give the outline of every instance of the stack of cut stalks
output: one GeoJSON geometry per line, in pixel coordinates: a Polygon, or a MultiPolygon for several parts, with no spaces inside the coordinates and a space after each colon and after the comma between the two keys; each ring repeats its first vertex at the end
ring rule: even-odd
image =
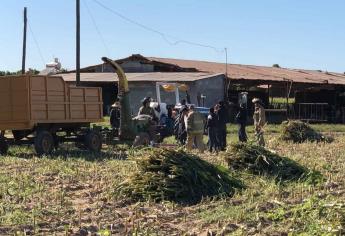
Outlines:
{"type": "Polygon", "coordinates": [[[205,197],[220,196],[231,196],[237,188],[242,188],[241,182],[231,177],[226,169],[212,165],[196,156],[179,150],[156,149],[143,154],[140,158],[136,160],[137,166],[137,170],[124,182],[117,187],[116,192],[121,198],[128,198],[134,201],[152,201],[157,202],[165,200],[189,204],[197,203],[205,197]]]}
{"type": "Polygon", "coordinates": [[[297,180],[301,179],[305,177],[307,173],[307,169],[303,167],[296,162],[288,158],[280,156],[268,150],[263,147],[252,144],[240,143],[235,144],[231,144],[226,153],[225,158],[230,168],[236,170],[242,171],[244,170],[248,171],[253,174],[258,175],[263,175],[275,178],[279,181],[281,180],[286,181],[297,180]]]}
{"type": "Polygon", "coordinates": [[[281,139],[285,141],[291,141],[295,143],[302,143],[307,141],[314,142],[331,142],[334,140],[330,137],[327,137],[316,131],[306,123],[298,120],[294,121],[290,120],[292,121],[284,122],[282,130],[281,139]]]}

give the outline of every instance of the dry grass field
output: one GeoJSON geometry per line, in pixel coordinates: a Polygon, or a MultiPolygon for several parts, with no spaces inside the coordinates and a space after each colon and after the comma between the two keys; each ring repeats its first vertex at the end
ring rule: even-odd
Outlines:
{"type": "MultiPolygon", "coordinates": [[[[52,156],[38,158],[31,147],[12,147],[8,155],[0,158],[0,235],[209,235],[345,235],[345,132],[345,126],[317,125],[313,127],[334,136],[335,142],[329,144],[321,143],[306,143],[302,144],[284,143],[277,138],[279,131],[278,126],[267,126],[266,137],[269,149],[276,153],[294,160],[303,166],[320,174],[311,177],[313,181],[298,181],[282,182],[268,176],[254,175],[246,171],[232,171],[232,175],[243,182],[246,188],[235,193],[234,197],[205,199],[195,205],[182,205],[171,202],[134,202],[118,197],[115,188],[122,182],[137,168],[134,160],[141,157],[144,150],[133,150],[125,146],[105,147],[102,154],[96,156],[67,145],[63,151],[56,151],[52,156]]],[[[205,153],[200,157],[213,164],[228,167],[224,159],[224,152],[218,155],[205,153]]],[[[229,129],[229,139],[232,143],[236,138],[236,127],[232,126],[229,129]]],[[[252,131],[248,135],[253,138],[252,131]]],[[[166,142],[174,142],[171,138],[166,142]]]]}

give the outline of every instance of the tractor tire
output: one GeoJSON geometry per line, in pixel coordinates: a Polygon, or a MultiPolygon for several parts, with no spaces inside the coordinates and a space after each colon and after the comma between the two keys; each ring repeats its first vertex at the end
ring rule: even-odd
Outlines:
{"type": "Polygon", "coordinates": [[[100,151],[102,147],[102,138],[100,134],[98,132],[90,130],[85,136],[84,144],[87,149],[92,152],[100,152],[100,151]]]}
{"type": "Polygon", "coordinates": [[[46,155],[51,154],[54,148],[54,140],[53,136],[50,132],[46,131],[39,131],[36,136],[34,141],[34,145],[36,152],[39,156],[46,154],[46,155]]]}
{"type": "Polygon", "coordinates": [[[6,155],[8,150],[8,145],[5,139],[1,138],[0,139],[0,155],[6,155]]]}

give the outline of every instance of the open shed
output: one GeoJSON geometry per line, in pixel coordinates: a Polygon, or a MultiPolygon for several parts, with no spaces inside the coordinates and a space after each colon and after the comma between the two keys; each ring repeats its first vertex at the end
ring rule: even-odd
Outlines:
{"type": "MultiPolygon", "coordinates": [[[[320,122],[334,122],[339,119],[334,119],[336,113],[343,117],[345,104],[342,102],[331,103],[327,97],[331,96],[333,100],[342,101],[345,84],[345,74],[313,70],[295,69],[282,68],[277,65],[271,67],[263,66],[229,64],[214,62],[152,57],[145,57],[139,54],[135,54],[126,58],[117,60],[129,77],[130,85],[141,82],[144,87],[153,87],[152,84],[158,81],[173,82],[173,81],[184,82],[198,85],[193,87],[193,103],[201,105],[200,96],[207,93],[205,105],[210,107],[217,100],[224,98],[230,102],[237,103],[238,99],[238,94],[243,91],[248,92],[249,99],[256,97],[260,98],[265,102],[269,122],[280,122],[287,119],[303,119],[307,121],[320,122]],[[316,94],[315,91],[320,91],[319,95],[309,96],[311,93],[316,94]],[[321,108],[322,113],[327,115],[318,115],[321,108]],[[327,89],[327,95],[323,91],[327,89]],[[278,102],[276,98],[281,98],[278,102]],[[136,80],[140,77],[141,81],[136,80]]],[[[107,92],[109,88],[105,84],[107,75],[102,73],[114,72],[112,68],[102,63],[81,69],[85,76],[84,78],[82,74],[82,81],[86,83],[91,82],[88,78],[93,73],[97,73],[94,76],[98,77],[97,81],[92,81],[92,83],[104,83],[102,86],[107,92]]],[[[147,91],[139,95],[155,96],[155,92],[147,91]]],[[[73,74],[63,76],[73,81],[73,74]]],[[[253,106],[250,102],[248,106],[251,111],[253,106]]],[[[140,91],[146,91],[141,88],[140,91]]],[[[115,95],[111,94],[111,98],[115,95]]]]}
{"type": "MultiPolygon", "coordinates": [[[[149,72],[145,73],[126,73],[129,84],[130,91],[131,109],[132,113],[135,114],[141,105],[141,100],[145,97],[150,97],[156,100],[156,82],[173,82],[187,85],[188,87],[188,98],[190,102],[199,106],[205,106],[210,107],[220,100],[224,100],[224,84],[225,78],[223,74],[217,74],[206,72],[197,72],[193,73],[189,72],[149,72]]],[[[107,111],[117,98],[117,88],[118,78],[116,73],[111,73],[81,73],[81,80],[83,85],[103,87],[103,92],[104,110],[107,111]]],[[[163,101],[169,104],[175,104],[175,94],[172,92],[166,92],[162,90],[161,95],[163,101]]],[[[67,83],[75,83],[75,73],[67,73],[65,74],[59,74],[67,83]]],[[[186,99],[187,93],[181,91],[180,95],[180,99],[186,99]]]]}

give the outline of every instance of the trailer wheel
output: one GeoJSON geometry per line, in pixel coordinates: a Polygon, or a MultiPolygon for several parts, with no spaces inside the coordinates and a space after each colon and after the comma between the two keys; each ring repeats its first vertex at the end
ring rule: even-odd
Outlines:
{"type": "Polygon", "coordinates": [[[90,131],[86,134],[84,143],[87,149],[93,152],[100,152],[100,151],[102,147],[102,139],[101,135],[97,132],[93,131],[90,131]]]}
{"type": "Polygon", "coordinates": [[[45,154],[49,154],[53,151],[54,147],[54,139],[51,133],[47,131],[40,131],[35,138],[34,145],[36,152],[39,156],[45,154]]]}
{"type": "Polygon", "coordinates": [[[8,150],[8,145],[5,139],[1,138],[0,139],[0,155],[6,155],[8,150]]]}
{"type": "Polygon", "coordinates": [[[24,137],[25,139],[25,131],[19,130],[12,130],[13,138],[14,136],[15,141],[19,141],[23,139],[24,137]]]}

